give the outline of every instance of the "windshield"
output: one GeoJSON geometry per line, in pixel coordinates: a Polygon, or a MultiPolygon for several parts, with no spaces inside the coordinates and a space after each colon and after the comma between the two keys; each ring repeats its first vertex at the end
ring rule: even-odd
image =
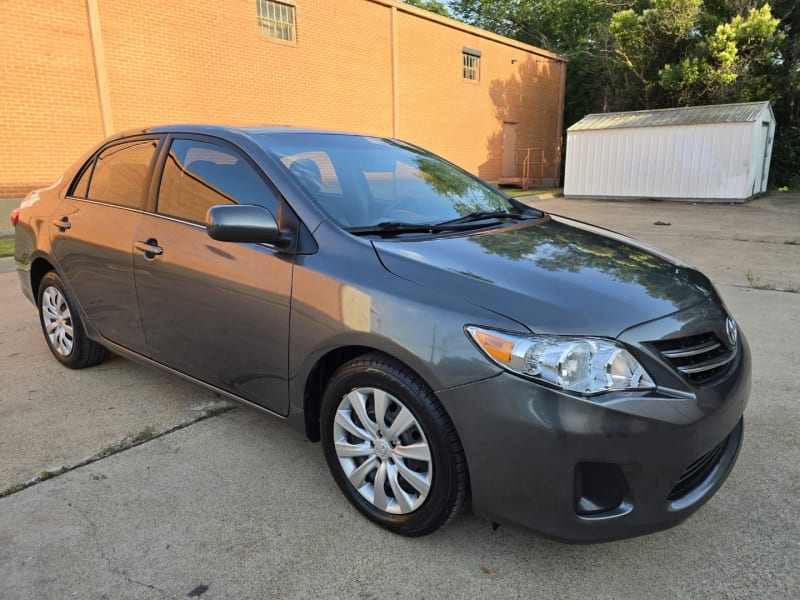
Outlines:
{"type": "Polygon", "coordinates": [[[280,161],[300,185],[333,220],[346,229],[364,228],[395,223],[410,225],[442,223],[477,213],[519,213],[516,207],[500,192],[433,154],[398,141],[364,136],[318,133],[273,133],[256,136],[262,147],[280,161]]]}

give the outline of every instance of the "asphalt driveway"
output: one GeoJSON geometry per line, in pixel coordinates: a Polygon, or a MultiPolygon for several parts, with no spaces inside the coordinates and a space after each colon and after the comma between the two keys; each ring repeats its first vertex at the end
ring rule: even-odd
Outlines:
{"type": "Polygon", "coordinates": [[[797,367],[800,352],[800,196],[782,194],[735,206],[641,202],[628,203],[546,199],[538,206],[627,233],[691,262],[711,276],[750,341],[754,358],[754,381],[740,460],[723,489],[689,521],[672,530],[637,539],[592,546],[569,546],[545,540],[525,530],[492,525],[467,513],[439,533],[420,539],[400,539],[368,523],[349,506],[328,474],[320,447],[276,420],[244,408],[230,409],[213,394],[161,373],[116,357],[93,370],[69,371],[57,366],[44,345],[33,307],[22,298],[15,273],[0,274],[0,340],[0,492],[17,487],[42,472],[68,471],[0,498],[0,598],[283,598],[287,597],[426,598],[796,598],[800,585],[800,457],[797,367]]]}

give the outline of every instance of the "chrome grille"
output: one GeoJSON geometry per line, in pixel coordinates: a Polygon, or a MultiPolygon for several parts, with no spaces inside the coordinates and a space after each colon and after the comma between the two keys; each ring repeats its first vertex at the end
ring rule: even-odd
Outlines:
{"type": "Polygon", "coordinates": [[[703,384],[711,381],[722,374],[735,356],[735,349],[730,349],[711,332],[687,337],[659,341],[651,343],[682,375],[695,384],[703,384]]]}

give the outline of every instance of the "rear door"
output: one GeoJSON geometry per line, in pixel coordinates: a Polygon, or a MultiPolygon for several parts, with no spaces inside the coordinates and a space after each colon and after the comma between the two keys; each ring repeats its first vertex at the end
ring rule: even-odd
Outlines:
{"type": "Polygon", "coordinates": [[[89,161],[51,221],[51,239],[53,252],[67,283],[72,289],[91,324],[107,339],[138,352],[146,351],[134,285],[132,251],[134,236],[144,213],[158,141],[158,137],[139,137],[109,144],[89,161]]]}
{"type": "Polygon", "coordinates": [[[152,359],[283,415],[288,414],[288,352],[290,300],[293,253],[282,253],[266,245],[219,242],[208,237],[203,221],[210,206],[235,203],[260,204],[278,216],[278,195],[254,163],[234,147],[217,140],[195,137],[174,137],[164,153],[155,210],[143,217],[135,237],[134,269],[143,327],[152,359]]]}

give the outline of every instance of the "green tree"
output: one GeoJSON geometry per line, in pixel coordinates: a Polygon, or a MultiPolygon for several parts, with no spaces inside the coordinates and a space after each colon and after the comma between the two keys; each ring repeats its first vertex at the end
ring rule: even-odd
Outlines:
{"type": "Polygon", "coordinates": [[[770,176],[772,187],[787,186],[800,191],[800,8],[795,0],[774,0],[773,13],[780,21],[779,29],[784,35],[779,48],[779,57],[774,67],[772,81],[776,99],[773,109],[776,115],[777,125],[770,176]]]}
{"type": "Polygon", "coordinates": [[[762,7],[750,9],[746,15],[736,15],[730,21],[719,24],[713,33],[698,41],[691,55],[674,64],[666,64],[659,72],[659,83],[664,90],[674,93],[670,97],[680,104],[695,104],[701,102],[716,103],[776,99],[782,91],[774,89],[772,76],[779,54],[779,47],[785,35],[778,29],[779,19],[773,17],[769,4],[762,7]]]}
{"type": "Polygon", "coordinates": [[[698,23],[703,4],[702,0],[653,0],[648,7],[638,12],[632,8],[616,12],[611,17],[607,28],[613,53],[608,53],[607,58],[612,64],[609,69],[622,69],[621,83],[614,86],[615,93],[614,104],[629,105],[638,105],[643,108],[649,108],[659,103],[659,69],[670,62],[686,55],[697,34],[698,23]]]}
{"type": "Polygon", "coordinates": [[[437,0],[404,0],[402,1],[416,7],[447,17],[451,17],[450,13],[444,4],[437,0]]]}

